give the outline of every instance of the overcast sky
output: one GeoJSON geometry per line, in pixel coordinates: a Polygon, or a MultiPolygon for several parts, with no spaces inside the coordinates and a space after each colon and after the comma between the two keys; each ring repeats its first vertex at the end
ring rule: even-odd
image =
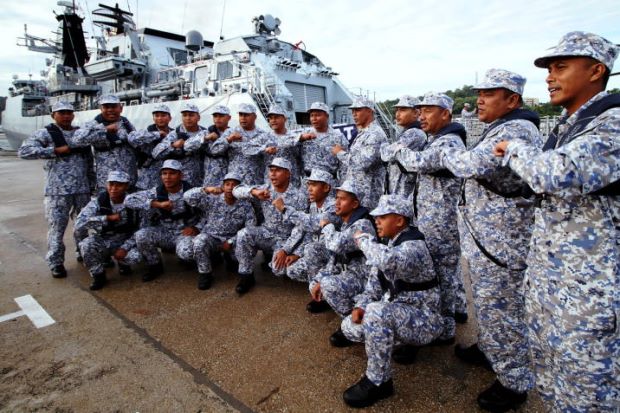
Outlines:
{"type": "MultiPolygon", "coordinates": [[[[223,33],[228,38],[252,33],[251,17],[269,13],[282,20],[280,39],[293,43],[302,40],[310,51],[340,74],[339,79],[349,88],[367,90],[379,100],[395,98],[403,94],[421,95],[430,90],[443,91],[474,83],[491,67],[503,68],[520,73],[528,79],[524,95],[548,101],[545,82],[545,71],[534,67],[533,60],[556,43],[565,32],[577,30],[594,32],[620,44],[620,7],[617,0],[577,1],[573,0],[511,1],[473,0],[469,1],[401,0],[370,1],[308,0],[275,1],[227,0],[225,6],[223,33]]],[[[29,33],[43,37],[48,36],[57,28],[52,10],[61,10],[53,0],[31,0],[7,3],[0,15],[0,95],[6,95],[13,73],[25,77],[31,72],[36,79],[44,66],[45,55],[16,46],[16,37],[23,35],[23,24],[27,23],[29,33]]],[[[119,0],[119,6],[135,12],[138,25],[181,34],[193,29],[200,31],[205,39],[215,41],[219,36],[225,0],[119,0]]],[[[98,1],[77,1],[84,13],[97,7],[98,1]]],[[[83,28],[92,36],[94,28],[88,18],[83,28]]],[[[620,76],[612,77],[609,87],[620,87],[620,76]]],[[[620,71],[618,61],[615,70],[620,71]]]]}

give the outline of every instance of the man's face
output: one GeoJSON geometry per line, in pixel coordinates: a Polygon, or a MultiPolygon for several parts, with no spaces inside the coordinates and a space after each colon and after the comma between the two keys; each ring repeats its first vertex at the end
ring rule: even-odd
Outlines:
{"type": "Polygon", "coordinates": [[[169,113],[165,112],[154,112],[153,115],[153,119],[154,123],[157,127],[161,129],[166,128],[171,120],[171,116],[169,113]]]}
{"type": "Polygon", "coordinates": [[[165,188],[174,188],[181,184],[182,178],[182,172],[177,170],[171,169],[166,168],[161,170],[160,174],[162,182],[165,188]]]}
{"type": "Polygon", "coordinates": [[[229,121],[230,121],[231,117],[230,115],[222,114],[213,114],[213,122],[216,128],[220,130],[224,130],[227,129],[229,121]]]}
{"type": "Polygon", "coordinates": [[[336,194],[335,207],[335,211],[336,215],[341,216],[346,216],[353,212],[359,205],[359,202],[356,197],[352,194],[348,192],[340,190],[337,190],[336,194]]]}
{"type": "Polygon", "coordinates": [[[502,88],[497,88],[495,89],[484,89],[478,90],[477,106],[478,108],[478,116],[479,120],[486,123],[490,123],[512,111],[518,107],[519,99],[519,95],[512,93],[506,93],[507,90],[502,88]]]}
{"type": "Polygon", "coordinates": [[[370,108],[352,108],[352,114],[354,121],[357,126],[365,127],[372,122],[374,114],[370,108]]]}
{"type": "Polygon", "coordinates": [[[319,110],[312,110],[310,113],[310,123],[315,129],[322,130],[327,129],[329,121],[329,116],[326,112],[319,110]]]}
{"type": "Polygon", "coordinates": [[[107,187],[107,191],[111,199],[115,200],[118,199],[122,199],[126,193],[129,185],[128,183],[114,182],[107,182],[106,187],[107,187]]]}
{"type": "Polygon", "coordinates": [[[420,110],[420,120],[422,128],[425,132],[433,134],[438,132],[440,130],[450,122],[450,111],[447,110],[438,106],[422,106],[420,110]]]}
{"type": "Polygon", "coordinates": [[[398,234],[402,229],[404,222],[405,218],[403,216],[396,214],[393,213],[375,217],[375,221],[377,229],[377,233],[379,237],[386,238],[392,238],[398,234]]]}
{"type": "Polygon", "coordinates": [[[239,185],[238,181],[234,179],[229,179],[224,181],[222,187],[224,194],[230,197],[234,188],[239,185]]]}
{"type": "Polygon", "coordinates": [[[326,198],[332,188],[326,183],[318,181],[307,181],[307,188],[310,202],[319,202],[326,198]]]}
{"type": "Polygon", "coordinates": [[[551,104],[565,107],[571,114],[591,97],[591,90],[593,71],[596,62],[590,58],[582,57],[563,57],[552,60],[548,67],[548,75],[546,79],[551,104]]]}
{"type": "Polygon", "coordinates": [[[104,104],[100,106],[101,113],[104,120],[110,122],[115,122],[119,120],[122,112],[123,108],[121,104],[104,104]]]}
{"type": "Polygon", "coordinates": [[[400,126],[404,127],[410,125],[418,120],[419,113],[419,109],[411,108],[400,107],[396,108],[395,117],[396,123],[400,126]]]}
{"type": "Polygon", "coordinates": [[[290,173],[287,169],[274,166],[269,166],[269,178],[272,183],[273,187],[281,187],[286,185],[289,181],[290,177],[290,173]]]}
{"type": "Polygon", "coordinates": [[[240,113],[238,114],[239,118],[239,124],[243,129],[247,130],[251,130],[255,128],[256,114],[254,113],[240,113]]]}
{"type": "Polygon", "coordinates": [[[200,114],[195,112],[185,111],[181,113],[183,126],[187,129],[194,129],[198,127],[198,123],[200,119],[200,114]]]}
{"type": "Polygon", "coordinates": [[[271,129],[275,131],[282,130],[285,128],[286,121],[286,117],[282,115],[281,115],[272,114],[268,116],[268,121],[271,128],[271,129]]]}
{"type": "Polygon", "coordinates": [[[74,112],[69,110],[63,110],[57,111],[52,113],[52,117],[56,124],[64,129],[70,129],[72,122],[74,118],[74,112]]]}

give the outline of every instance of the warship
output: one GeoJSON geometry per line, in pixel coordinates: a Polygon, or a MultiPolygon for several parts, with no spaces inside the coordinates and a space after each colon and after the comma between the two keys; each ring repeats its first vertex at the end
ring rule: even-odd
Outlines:
{"type": "MultiPolygon", "coordinates": [[[[259,109],[257,125],[267,129],[266,115],[270,105],[279,104],[287,113],[289,128],[293,130],[309,124],[308,109],[313,102],[325,102],[330,109],[330,121],[350,139],[356,134],[348,106],[356,96],[339,81],[338,74],[306,49],[304,42],[290,43],[279,39],[281,20],[267,13],[251,19],[255,33],[214,42],[204,40],[200,32],[193,30],[181,35],[146,27],[137,28],[129,11],[103,4],[93,11],[93,23],[101,32],[93,36],[97,47],[88,48],[82,26],[84,18],[79,16],[74,1],[57,1],[61,11],[55,14],[58,25],[55,40],[38,37],[27,32],[27,25],[23,37],[18,38],[18,44],[32,51],[49,54],[40,80],[14,78],[3,115],[3,126],[10,145],[15,149],[34,131],[49,123],[51,105],[60,100],[70,101],[76,109],[76,123],[81,124],[94,118],[98,112],[97,98],[104,94],[117,94],[124,106],[123,114],[138,128],[143,128],[152,122],[151,112],[155,104],[166,101],[173,113],[173,124],[178,123],[181,104],[188,101],[196,104],[206,116],[215,105],[225,104],[235,113],[240,103],[251,103],[259,109]]],[[[389,136],[394,136],[396,128],[384,109],[377,107],[377,119],[389,136]]]]}

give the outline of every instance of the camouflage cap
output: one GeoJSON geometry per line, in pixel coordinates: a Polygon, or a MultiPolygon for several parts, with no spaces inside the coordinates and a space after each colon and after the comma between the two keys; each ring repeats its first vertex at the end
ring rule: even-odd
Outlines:
{"type": "Polygon", "coordinates": [[[416,98],[409,95],[405,95],[401,96],[398,102],[393,106],[396,108],[413,108],[420,103],[419,99],[416,98]]]}
{"type": "Polygon", "coordinates": [[[382,195],[376,208],[369,213],[373,216],[381,216],[389,214],[396,214],[404,216],[408,218],[412,218],[413,214],[412,201],[398,194],[391,194],[387,195],[382,195]]]}
{"type": "Polygon", "coordinates": [[[102,95],[99,99],[99,105],[110,104],[121,104],[120,100],[117,96],[113,95],[102,95]]]}
{"type": "Polygon", "coordinates": [[[239,175],[237,173],[233,172],[228,172],[224,177],[222,180],[223,181],[231,180],[235,180],[241,183],[241,179],[239,175]]]}
{"type": "Polygon", "coordinates": [[[316,168],[312,168],[310,176],[307,179],[307,181],[321,182],[326,183],[331,186],[333,186],[334,182],[334,180],[332,174],[324,170],[316,168]]]}
{"type": "Polygon", "coordinates": [[[211,114],[213,115],[217,114],[230,115],[230,110],[227,106],[223,105],[217,105],[212,109],[211,114]]]}
{"type": "Polygon", "coordinates": [[[374,111],[374,104],[370,99],[363,97],[357,97],[349,108],[352,109],[368,108],[374,111]]]}
{"type": "Polygon", "coordinates": [[[166,169],[170,169],[180,171],[182,171],[182,167],[181,163],[177,160],[173,159],[167,159],[169,160],[165,160],[160,170],[166,169]]]}
{"type": "Polygon", "coordinates": [[[415,107],[424,106],[438,106],[445,109],[452,111],[453,106],[454,102],[453,99],[443,93],[427,92],[424,96],[422,101],[415,107]]]}
{"type": "Polygon", "coordinates": [[[322,102],[314,102],[307,111],[307,112],[316,111],[322,111],[328,114],[329,114],[329,109],[328,105],[322,102]]]}
{"type": "Polygon", "coordinates": [[[238,105],[238,113],[256,113],[256,108],[254,105],[246,103],[242,103],[238,105]]]}
{"type": "Polygon", "coordinates": [[[490,69],[486,72],[482,81],[473,88],[475,90],[504,88],[520,95],[523,95],[524,86],[526,82],[526,78],[516,73],[501,69],[490,69]]]}
{"type": "Polygon", "coordinates": [[[576,57],[581,56],[590,57],[603,63],[611,72],[615,61],[620,51],[620,48],[601,36],[591,33],[579,31],[575,31],[565,34],[557,45],[551,48],[549,52],[543,56],[536,59],[534,63],[537,67],[544,68],[548,67],[549,63],[557,57],[569,57],[573,56],[576,57]]]}
{"type": "Polygon", "coordinates": [[[153,108],[152,113],[160,112],[165,113],[171,114],[171,112],[169,106],[165,104],[163,104],[159,103],[161,104],[156,104],[153,108]]]}
{"type": "Polygon", "coordinates": [[[337,190],[344,191],[353,195],[359,200],[362,198],[363,192],[359,186],[353,181],[349,180],[345,180],[340,186],[335,188],[337,190]]]}
{"type": "Polygon", "coordinates": [[[181,106],[180,112],[189,112],[200,113],[200,111],[197,105],[188,102],[184,102],[181,106]]]}
{"type": "Polygon", "coordinates": [[[268,166],[270,167],[274,166],[275,167],[286,169],[291,172],[292,167],[290,162],[287,159],[279,157],[276,157],[270,162],[268,166]]]}
{"type": "Polygon", "coordinates": [[[108,175],[107,182],[129,183],[130,181],[130,177],[126,172],[120,171],[110,171],[108,175]]]}
{"type": "Polygon", "coordinates": [[[74,111],[74,108],[72,104],[66,101],[59,101],[55,103],[54,103],[52,107],[52,114],[53,112],[62,111],[74,111]]]}
{"type": "Polygon", "coordinates": [[[267,116],[272,115],[278,115],[285,116],[286,118],[286,113],[279,105],[275,104],[273,105],[271,105],[267,114],[267,116]]]}

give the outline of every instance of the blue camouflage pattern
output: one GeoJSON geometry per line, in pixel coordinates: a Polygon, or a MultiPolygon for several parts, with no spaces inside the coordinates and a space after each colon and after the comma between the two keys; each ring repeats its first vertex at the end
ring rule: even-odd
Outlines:
{"type": "MultiPolygon", "coordinates": [[[[161,161],[172,158],[179,161],[182,165],[183,179],[193,187],[200,186],[203,181],[202,161],[198,152],[187,152],[182,148],[175,148],[171,145],[180,139],[175,129],[173,129],[161,142],[153,148],[152,155],[154,159],[161,161]]],[[[207,132],[207,130],[200,126],[198,131],[191,132],[187,131],[183,125],[180,125],[180,131],[188,135],[188,139],[184,141],[184,145],[190,139],[197,136],[204,137],[207,132]]]]}
{"type": "Polygon", "coordinates": [[[237,174],[245,185],[256,185],[263,182],[265,166],[265,151],[267,144],[266,134],[262,129],[258,128],[248,131],[240,127],[232,127],[222,134],[213,144],[211,148],[212,153],[218,155],[227,154],[229,162],[227,171],[237,174]],[[242,137],[241,141],[228,142],[227,137],[236,132],[240,133],[242,137]]]}

